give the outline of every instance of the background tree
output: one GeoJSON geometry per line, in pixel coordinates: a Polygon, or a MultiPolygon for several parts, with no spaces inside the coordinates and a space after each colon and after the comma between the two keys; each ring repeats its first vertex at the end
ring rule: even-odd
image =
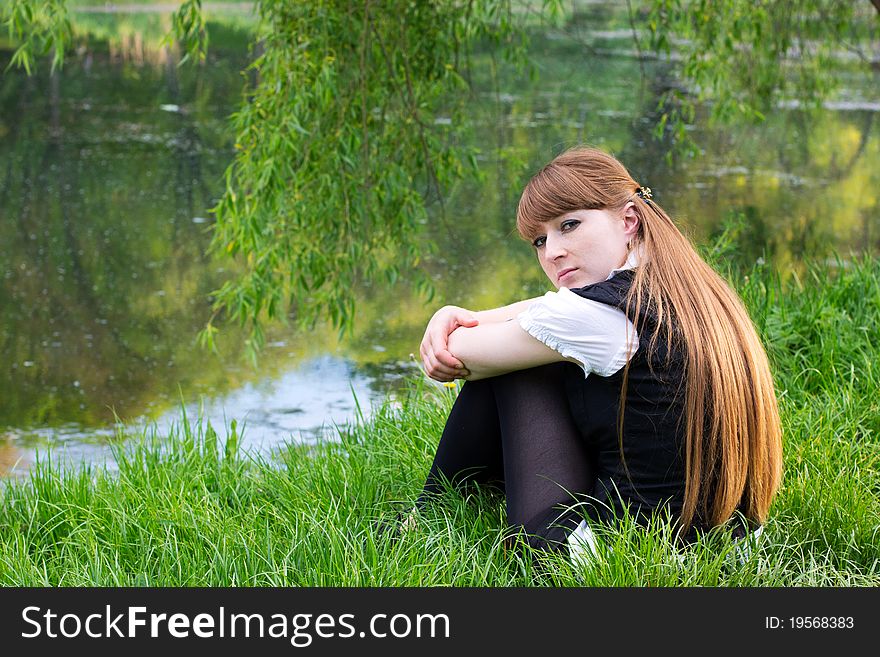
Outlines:
{"type": "MultiPolygon", "coordinates": [[[[260,317],[291,316],[309,326],[326,316],[340,329],[349,326],[354,310],[354,287],[363,281],[395,280],[402,271],[415,276],[415,284],[430,292],[429,278],[420,274],[419,263],[431,247],[421,228],[427,222],[426,203],[433,199],[441,200],[452,181],[477,170],[471,153],[458,145],[468,87],[465,76],[467,52],[477,39],[487,38],[515,51],[522,35],[515,30],[509,1],[423,3],[400,0],[379,2],[336,0],[304,3],[264,0],[260,4],[259,54],[252,65],[257,81],[248,87],[246,101],[233,119],[239,153],[227,173],[227,190],[217,207],[213,249],[246,258],[246,272],[217,291],[216,306],[253,325],[255,345],[261,344],[260,317]]],[[[202,335],[210,342],[213,324],[202,335]]]]}
{"type": "Polygon", "coordinates": [[[653,0],[644,4],[633,24],[646,26],[649,33],[648,48],[657,55],[677,56],[673,72],[681,84],[671,86],[660,98],[660,119],[656,128],[658,136],[670,130],[677,142],[688,144],[687,125],[692,123],[697,104],[707,102],[713,119],[718,121],[761,120],[781,102],[795,103],[808,110],[819,106],[833,94],[839,82],[839,63],[850,59],[855,66],[880,72],[880,39],[880,0],[853,2],[837,0],[752,0],[653,0]]]}
{"type": "MultiPolygon", "coordinates": [[[[263,343],[261,323],[269,317],[292,318],[308,326],[325,317],[340,329],[351,325],[356,284],[377,280],[395,280],[404,270],[428,294],[431,286],[419,265],[433,247],[424,234],[428,204],[441,203],[450,185],[463,176],[478,174],[473,152],[460,145],[469,90],[468,55],[477,44],[487,43],[521,65],[525,61],[525,20],[535,18],[561,25],[572,16],[566,3],[547,0],[533,6],[511,0],[447,0],[427,3],[407,0],[257,0],[259,22],[241,108],[233,117],[237,155],[226,173],[226,190],[216,207],[212,250],[238,260],[240,275],[215,292],[215,310],[253,328],[248,346],[255,351],[263,343]]],[[[656,132],[684,143],[697,103],[708,102],[713,118],[759,120],[783,99],[814,106],[831,96],[836,82],[833,63],[848,55],[854,66],[876,68],[880,0],[858,2],[766,0],[654,0],[627,3],[638,50],[669,58],[673,77],[661,99],[656,132]]],[[[20,43],[12,62],[30,71],[37,56],[50,54],[56,67],[73,38],[65,0],[11,0],[2,11],[12,38],[20,43]]],[[[174,15],[175,35],[192,59],[203,59],[208,38],[200,0],[186,0],[174,15]]],[[[200,337],[210,346],[216,329],[212,318],[200,337]]]]}

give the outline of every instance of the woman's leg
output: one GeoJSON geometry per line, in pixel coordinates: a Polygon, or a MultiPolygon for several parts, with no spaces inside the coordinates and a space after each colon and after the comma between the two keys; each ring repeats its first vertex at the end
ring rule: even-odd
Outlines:
{"type": "Polygon", "coordinates": [[[499,421],[491,379],[465,383],[454,404],[441,436],[433,463],[417,505],[421,508],[429,495],[442,492],[444,480],[459,485],[474,482],[483,484],[492,483],[503,488],[504,475],[499,421]]]}
{"type": "Polygon", "coordinates": [[[446,423],[424,491],[417,504],[421,507],[428,494],[440,492],[444,478],[458,485],[469,481],[496,482],[505,490],[509,525],[523,531],[531,546],[543,549],[563,549],[566,536],[577,526],[581,518],[578,512],[562,513],[564,508],[577,502],[576,494],[592,493],[595,476],[593,460],[571,417],[564,383],[565,367],[576,367],[567,363],[559,363],[465,384],[446,423]]]}
{"type": "Polygon", "coordinates": [[[565,509],[583,501],[583,496],[592,494],[595,481],[595,457],[587,447],[572,417],[565,388],[565,368],[577,367],[568,363],[559,363],[537,368],[515,372],[493,380],[501,430],[506,488],[507,517],[510,526],[521,530],[532,547],[548,550],[567,550],[566,539],[584,517],[582,511],[565,509]]]}

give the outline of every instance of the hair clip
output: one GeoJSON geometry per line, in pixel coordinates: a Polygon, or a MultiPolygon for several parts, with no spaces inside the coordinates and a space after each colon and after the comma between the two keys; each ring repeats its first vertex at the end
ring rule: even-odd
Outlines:
{"type": "Polygon", "coordinates": [[[641,198],[646,201],[650,201],[653,197],[651,189],[648,187],[639,186],[635,193],[637,195],[641,198]]]}

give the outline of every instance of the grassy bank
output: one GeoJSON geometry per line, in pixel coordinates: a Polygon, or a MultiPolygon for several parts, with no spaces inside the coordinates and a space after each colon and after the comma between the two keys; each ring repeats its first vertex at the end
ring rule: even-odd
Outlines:
{"type": "Polygon", "coordinates": [[[390,514],[394,502],[411,500],[417,495],[455,391],[415,383],[407,396],[377,410],[365,424],[342,432],[338,442],[289,448],[278,463],[259,462],[239,453],[234,426],[227,440],[194,422],[169,436],[142,436],[118,456],[119,471],[111,474],[92,466],[69,472],[49,462],[39,463],[28,480],[6,482],[0,500],[0,582],[4,585],[141,585],[164,586],[223,585],[267,586],[284,585],[463,585],[472,586],[595,585],[723,586],[880,585],[880,282],[880,260],[814,265],[806,276],[783,284],[765,267],[734,277],[768,346],[776,378],[785,430],[785,480],[762,541],[744,566],[732,566],[725,558],[732,546],[723,537],[689,549],[682,559],[670,546],[664,526],[648,532],[625,526],[602,534],[601,558],[589,568],[575,569],[561,557],[536,573],[530,561],[505,550],[503,500],[486,492],[463,498],[453,492],[421,515],[416,526],[396,542],[375,534],[373,520],[390,514]]]}

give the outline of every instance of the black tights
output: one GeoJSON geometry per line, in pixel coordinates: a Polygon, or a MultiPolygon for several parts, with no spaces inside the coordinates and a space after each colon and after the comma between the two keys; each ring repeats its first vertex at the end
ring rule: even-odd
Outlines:
{"type": "Polygon", "coordinates": [[[590,453],[572,418],[565,390],[563,367],[577,367],[569,363],[558,363],[464,384],[446,423],[430,472],[417,505],[422,507],[430,495],[441,492],[446,481],[460,487],[470,482],[496,485],[505,492],[508,524],[534,548],[553,551],[565,548],[565,539],[583,517],[577,510],[565,512],[565,508],[578,502],[576,495],[592,494],[595,478],[594,458],[590,453]]]}

